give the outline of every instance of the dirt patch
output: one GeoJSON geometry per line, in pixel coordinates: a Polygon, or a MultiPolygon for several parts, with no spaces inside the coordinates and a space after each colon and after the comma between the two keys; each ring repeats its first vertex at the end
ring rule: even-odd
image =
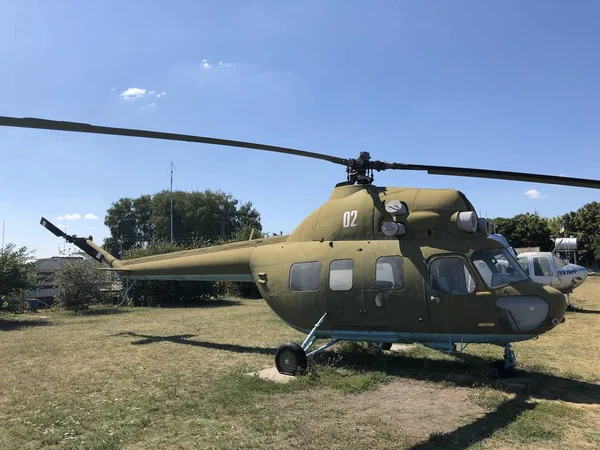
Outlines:
{"type": "Polygon", "coordinates": [[[432,433],[446,433],[452,431],[462,424],[467,423],[483,415],[484,411],[481,407],[471,402],[468,396],[472,389],[458,387],[446,388],[420,381],[412,380],[403,380],[388,384],[375,391],[366,392],[355,396],[346,396],[338,405],[351,413],[357,418],[376,418],[399,430],[406,435],[422,438],[427,437],[432,433]]]}

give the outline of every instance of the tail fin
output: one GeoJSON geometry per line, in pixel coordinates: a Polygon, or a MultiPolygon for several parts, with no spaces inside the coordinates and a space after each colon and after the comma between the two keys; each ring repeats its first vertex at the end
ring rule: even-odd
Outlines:
{"type": "Polygon", "coordinates": [[[111,267],[118,268],[122,267],[122,263],[119,260],[104,249],[94,243],[91,236],[88,238],[78,237],[75,235],[68,235],[42,216],[40,223],[43,226],[58,237],[63,237],[66,241],[75,245],[87,254],[99,262],[105,262],[111,267]]]}

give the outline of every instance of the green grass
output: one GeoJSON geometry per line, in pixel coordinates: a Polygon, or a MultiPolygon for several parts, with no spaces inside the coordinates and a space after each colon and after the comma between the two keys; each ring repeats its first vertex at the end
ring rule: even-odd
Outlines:
{"type": "MultiPolygon", "coordinates": [[[[593,355],[600,355],[600,314],[568,313],[567,322],[538,340],[516,344],[519,372],[515,379],[491,380],[485,375],[488,364],[501,357],[501,348],[471,344],[464,355],[449,355],[417,345],[401,352],[375,352],[360,344],[341,344],[315,359],[307,374],[282,385],[247,374],[272,365],[275,349],[281,341],[300,341],[302,336],[280,322],[261,300],[212,304],[210,308],[160,309],[143,308],[103,309],[77,315],[60,312],[0,316],[0,449],[74,448],[81,449],[212,448],[320,448],[347,449],[378,448],[594,448],[600,445],[600,362],[593,355]]],[[[574,301],[589,310],[600,310],[600,279],[593,278],[575,292],[574,301]]]]}

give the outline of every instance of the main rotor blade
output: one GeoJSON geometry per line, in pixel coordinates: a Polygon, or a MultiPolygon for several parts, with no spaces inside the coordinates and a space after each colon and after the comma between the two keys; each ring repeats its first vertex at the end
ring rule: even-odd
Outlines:
{"type": "Polygon", "coordinates": [[[99,126],[83,123],[51,120],[36,118],[20,118],[0,116],[0,126],[4,126],[64,131],[83,133],[124,136],[201,143],[225,146],[246,148],[288,154],[323,160],[342,165],[347,165],[347,160],[339,157],[289,148],[248,142],[190,135],[144,130],[99,126]]]}
{"type": "Polygon", "coordinates": [[[420,165],[397,163],[383,163],[384,170],[388,169],[401,170],[424,170],[429,174],[470,177],[507,180],[530,182],[559,185],[583,187],[588,188],[600,189],[600,180],[567,177],[516,172],[481,169],[440,166],[420,165]]]}

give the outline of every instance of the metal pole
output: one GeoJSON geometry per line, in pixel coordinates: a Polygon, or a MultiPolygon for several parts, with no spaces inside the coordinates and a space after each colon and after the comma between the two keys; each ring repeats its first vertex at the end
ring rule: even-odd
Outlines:
{"type": "Polygon", "coordinates": [[[171,161],[170,168],[170,232],[171,244],[173,244],[174,240],[173,218],[173,171],[174,167],[172,162],[171,161]]]}
{"type": "Polygon", "coordinates": [[[0,249],[4,249],[4,244],[5,228],[5,221],[3,221],[2,234],[2,241],[0,249]]]}

